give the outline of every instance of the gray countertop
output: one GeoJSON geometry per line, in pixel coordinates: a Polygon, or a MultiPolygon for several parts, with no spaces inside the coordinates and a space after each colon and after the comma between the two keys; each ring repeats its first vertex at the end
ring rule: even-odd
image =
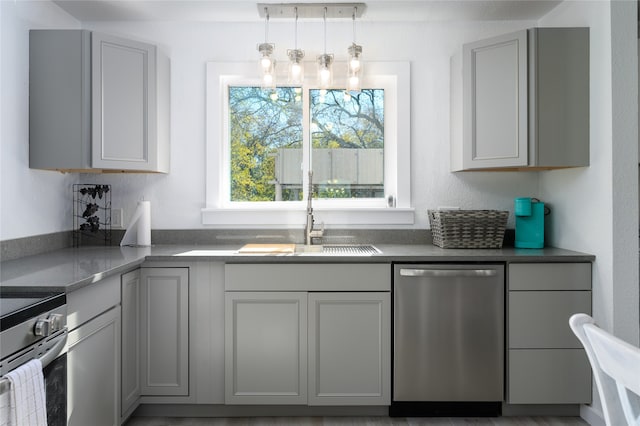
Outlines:
{"type": "Polygon", "coordinates": [[[51,291],[70,292],[109,276],[131,270],[145,261],[179,262],[202,261],[214,261],[230,263],[367,263],[440,262],[591,262],[596,259],[593,255],[556,248],[532,249],[518,249],[507,247],[500,249],[442,249],[429,244],[374,244],[383,254],[368,256],[332,256],[324,254],[286,255],[252,254],[236,254],[241,245],[161,245],[141,248],[129,247],[91,247],[69,248],[7,261],[0,263],[0,282],[3,291],[47,290],[51,291]]]}

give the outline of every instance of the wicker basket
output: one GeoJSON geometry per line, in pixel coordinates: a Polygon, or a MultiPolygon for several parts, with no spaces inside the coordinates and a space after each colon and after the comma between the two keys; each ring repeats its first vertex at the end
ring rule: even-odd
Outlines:
{"type": "Polygon", "coordinates": [[[429,218],[434,245],[443,248],[498,248],[502,247],[508,216],[508,211],[488,210],[428,210],[429,218]]]}

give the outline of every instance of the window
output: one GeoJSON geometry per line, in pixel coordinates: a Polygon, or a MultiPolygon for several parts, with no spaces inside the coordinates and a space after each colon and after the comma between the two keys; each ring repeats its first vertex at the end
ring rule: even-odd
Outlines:
{"type": "Polygon", "coordinates": [[[228,101],[227,118],[229,125],[228,140],[226,144],[230,152],[229,157],[229,202],[302,201],[302,177],[301,170],[303,141],[302,94],[301,88],[280,87],[271,93],[254,86],[229,86],[228,91],[228,101]]]}
{"type": "Polygon", "coordinates": [[[369,75],[364,78],[363,91],[346,97],[342,89],[322,90],[306,85],[301,88],[279,86],[274,92],[263,91],[255,79],[255,64],[209,63],[207,69],[207,206],[203,211],[203,224],[293,225],[304,222],[304,214],[298,219],[292,219],[296,212],[304,209],[309,190],[308,169],[313,170],[312,189],[314,209],[329,224],[413,224],[413,212],[410,208],[409,159],[409,64],[368,64],[369,75]],[[351,219],[349,212],[356,212],[351,219]]]}
{"type": "Polygon", "coordinates": [[[314,187],[314,198],[323,199],[349,198],[370,199],[383,199],[385,195],[384,180],[384,89],[369,88],[356,94],[346,95],[343,90],[325,90],[313,89],[309,90],[310,104],[310,123],[313,179],[314,187]]]}
{"type": "Polygon", "coordinates": [[[279,87],[271,93],[254,86],[229,86],[228,115],[229,131],[227,145],[230,152],[229,182],[230,188],[230,202],[301,201],[306,195],[303,188],[303,133],[310,132],[311,163],[313,172],[313,197],[317,199],[354,198],[384,198],[384,89],[363,89],[360,93],[349,95],[338,89],[326,90],[311,89],[307,91],[309,102],[302,101],[305,94],[300,87],[279,87]],[[303,122],[303,105],[308,105],[310,118],[308,123],[303,122]]]}

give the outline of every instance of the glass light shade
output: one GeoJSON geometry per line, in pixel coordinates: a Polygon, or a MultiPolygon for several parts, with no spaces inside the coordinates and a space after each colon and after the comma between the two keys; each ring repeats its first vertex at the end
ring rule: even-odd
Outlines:
{"type": "Polygon", "coordinates": [[[357,75],[353,75],[349,77],[348,76],[347,85],[347,92],[352,93],[356,92],[354,93],[360,92],[361,88],[360,81],[359,77],[357,75]]]}
{"type": "Polygon", "coordinates": [[[322,89],[326,89],[331,87],[333,82],[333,74],[332,70],[333,60],[333,54],[324,54],[317,57],[318,66],[318,84],[322,89]]]}
{"type": "Polygon", "coordinates": [[[264,70],[269,70],[272,66],[272,59],[268,56],[263,56],[260,61],[261,68],[264,70]]]}
{"type": "Polygon", "coordinates": [[[258,45],[257,49],[262,55],[259,61],[259,65],[261,78],[261,87],[265,89],[274,88],[276,87],[275,69],[276,61],[271,56],[273,53],[275,45],[271,43],[262,43],[258,45]]]}
{"type": "Polygon", "coordinates": [[[353,43],[348,49],[349,56],[350,56],[347,67],[347,92],[358,92],[361,90],[362,70],[362,47],[353,43]]]}
{"type": "Polygon", "coordinates": [[[275,79],[275,75],[271,72],[263,72],[261,86],[264,89],[275,89],[276,85],[275,79]]]}
{"type": "Polygon", "coordinates": [[[304,66],[302,60],[304,56],[304,52],[300,49],[294,49],[289,51],[288,49],[287,54],[290,60],[288,70],[288,83],[294,85],[299,86],[303,84],[304,78],[304,66]]]}
{"type": "Polygon", "coordinates": [[[351,57],[349,64],[351,70],[355,72],[359,71],[361,64],[359,55],[357,56],[355,56],[351,57]]]}

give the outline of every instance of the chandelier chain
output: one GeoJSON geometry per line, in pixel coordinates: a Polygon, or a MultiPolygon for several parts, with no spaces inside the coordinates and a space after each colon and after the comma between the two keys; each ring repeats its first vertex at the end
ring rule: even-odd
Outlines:
{"type": "Polygon", "coordinates": [[[324,7],[324,52],[326,55],[326,32],[326,21],[327,11],[327,7],[324,7]]]}
{"type": "Polygon", "coordinates": [[[294,35],[294,48],[296,51],[298,47],[297,44],[297,37],[298,19],[298,9],[296,6],[294,9],[295,16],[294,35]]]}
{"type": "Polygon", "coordinates": [[[353,30],[353,42],[355,45],[356,41],[356,21],[357,7],[354,7],[353,16],[352,14],[353,30]]]}
{"type": "Polygon", "coordinates": [[[268,43],[268,31],[269,17],[268,8],[266,7],[264,8],[265,14],[265,43],[268,43]]]}

